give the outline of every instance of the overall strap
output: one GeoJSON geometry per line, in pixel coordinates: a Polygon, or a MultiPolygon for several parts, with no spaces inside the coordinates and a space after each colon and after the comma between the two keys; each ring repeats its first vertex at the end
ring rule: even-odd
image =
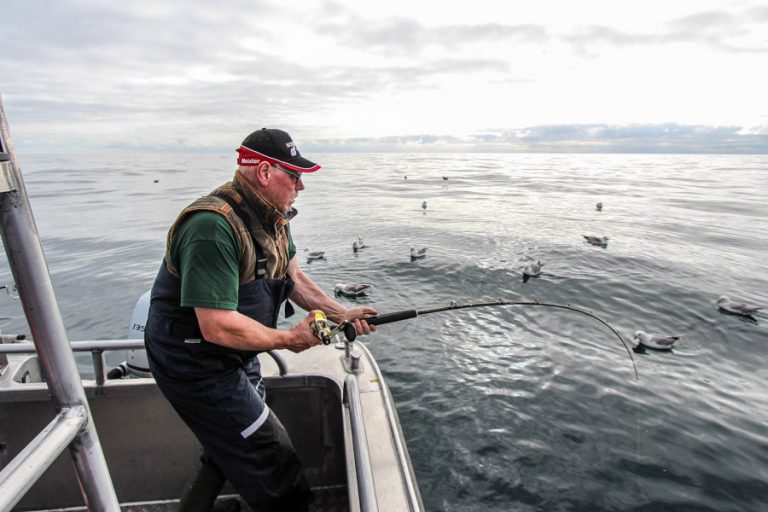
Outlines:
{"type": "MultiPolygon", "coordinates": [[[[252,232],[251,218],[238,202],[226,194],[223,194],[214,196],[226,202],[231,207],[234,212],[242,221],[249,233],[252,232]]],[[[263,251],[260,245],[254,240],[254,249],[257,255],[255,277],[257,279],[263,279],[266,275],[267,259],[263,256],[263,251]]]]}

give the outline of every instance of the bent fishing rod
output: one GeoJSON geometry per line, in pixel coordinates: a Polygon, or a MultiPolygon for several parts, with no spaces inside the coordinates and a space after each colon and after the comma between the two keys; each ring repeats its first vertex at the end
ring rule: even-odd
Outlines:
{"type": "MultiPolygon", "coordinates": [[[[631,351],[619,333],[605,321],[596,315],[582,308],[568,304],[549,303],[536,300],[532,301],[511,301],[499,299],[495,301],[460,304],[454,301],[446,306],[424,309],[411,309],[377,315],[363,318],[369,325],[379,325],[406,320],[429,314],[471,308],[507,306],[533,306],[557,308],[573,311],[587,316],[599,322],[606,327],[617,337],[629,356],[637,380],[639,380],[639,374],[631,351]]],[[[316,310],[311,312],[316,316],[311,325],[312,332],[326,344],[330,343],[331,338],[340,332],[343,332],[348,341],[354,341],[356,337],[356,330],[350,321],[344,321],[336,326],[329,325],[323,312],[316,310]]]]}

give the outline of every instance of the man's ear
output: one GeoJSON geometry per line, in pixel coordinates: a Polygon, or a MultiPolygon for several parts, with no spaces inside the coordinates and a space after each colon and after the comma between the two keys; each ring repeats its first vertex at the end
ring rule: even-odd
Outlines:
{"type": "Polygon", "coordinates": [[[261,188],[266,187],[269,182],[272,172],[271,165],[267,162],[261,161],[257,166],[255,174],[255,177],[261,188]]]}

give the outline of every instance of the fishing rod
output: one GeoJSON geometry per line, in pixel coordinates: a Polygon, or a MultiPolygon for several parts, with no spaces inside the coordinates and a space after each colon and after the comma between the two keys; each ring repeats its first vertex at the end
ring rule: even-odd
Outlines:
{"type": "MultiPolygon", "coordinates": [[[[637,380],[639,380],[639,374],[631,351],[619,333],[605,321],[596,315],[582,308],[568,304],[549,303],[536,300],[532,301],[511,301],[499,299],[494,301],[460,304],[455,301],[446,306],[437,307],[426,309],[411,309],[377,315],[363,318],[369,325],[379,325],[406,320],[429,314],[471,308],[507,306],[535,306],[556,308],[568,310],[583,314],[599,322],[605,326],[617,337],[629,356],[637,380]]],[[[328,324],[324,314],[319,311],[313,311],[316,316],[312,324],[314,333],[326,344],[330,344],[330,339],[338,333],[343,331],[346,338],[350,341],[354,341],[356,334],[354,327],[349,321],[345,321],[334,327],[328,324]],[[317,317],[318,312],[323,318],[317,317]],[[325,321],[325,328],[321,325],[325,321]]]]}

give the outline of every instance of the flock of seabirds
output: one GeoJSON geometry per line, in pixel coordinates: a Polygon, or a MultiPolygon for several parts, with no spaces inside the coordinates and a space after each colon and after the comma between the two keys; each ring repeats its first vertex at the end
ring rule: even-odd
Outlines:
{"type": "MultiPolygon", "coordinates": [[[[650,334],[642,330],[638,330],[634,333],[633,346],[634,351],[640,351],[645,347],[657,350],[670,350],[682,336],[676,335],[650,334]]],[[[755,321],[754,315],[758,314],[764,308],[733,301],[727,295],[721,295],[716,302],[718,309],[728,314],[737,315],[755,321]]],[[[364,297],[373,285],[362,283],[339,283],[334,286],[334,295],[352,298],[364,297]]],[[[526,265],[522,272],[524,282],[531,278],[541,277],[543,264],[539,259],[526,265]]],[[[585,243],[603,248],[607,248],[609,237],[584,234],[585,243]]],[[[410,247],[410,261],[426,258],[427,247],[418,248],[410,247]]],[[[306,249],[308,263],[313,261],[326,259],[324,251],[313,251],[306,249]]],[[[356,253],[366,247],[363,237],[359,237],[352,244],[352,251],[356,253]]],[[[603,202],[598,202],[595,207],[598,212],[603,211],[603,202]]],[[[427,208],[427,202],[423,201],[421,207],[425,212],[427,208]]]]}

